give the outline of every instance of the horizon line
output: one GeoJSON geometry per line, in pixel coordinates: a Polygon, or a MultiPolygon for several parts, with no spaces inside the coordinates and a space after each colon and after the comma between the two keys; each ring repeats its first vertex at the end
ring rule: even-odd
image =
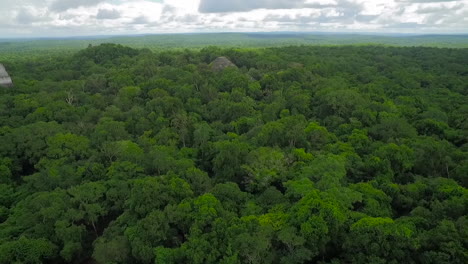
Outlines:
{"type": "Polygon", "coordinates": [[[437,32],[429,33],[403,33],[387,32],[359,31],[355,32],[341,31],[273,31],[234,31],[230,32],[226,31],[221,31],[217,32],[178,32],[156,33],[122,34],[85,35],[47,36],[22,36],[0,37],[1,41],[10,40],[55,40],[78,39],[101,38],[128,37],[160,36],[175,35],[198,35],[221,34],[294,34],[311,35],[309,34],[332,35],[354,35],[377,36],[386,36],[390,37],[401,36],[406,36],[410,37],[419,36],[468,36],[468,33],[435,33],[437,32]]]}

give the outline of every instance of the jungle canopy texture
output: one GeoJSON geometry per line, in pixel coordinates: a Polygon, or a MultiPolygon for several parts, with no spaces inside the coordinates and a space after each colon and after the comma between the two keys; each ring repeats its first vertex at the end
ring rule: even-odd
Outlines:
{"type": "Polygon", "coordinates": [[[468,49],[409,48],[367,46],[252,48],[241,49],[209,47],[198,50],[170,50],[158,52],[103,43],[71,54],[25,58],[12,56],[4,62],[15,84],[14,88],[0,88],[0,263],[281,263],[412,263],[457,264],[468,263],[468,191],[468,49]],[[218,57],[225,57],[237,66],[213,71],[210,65],[218,57]]]}

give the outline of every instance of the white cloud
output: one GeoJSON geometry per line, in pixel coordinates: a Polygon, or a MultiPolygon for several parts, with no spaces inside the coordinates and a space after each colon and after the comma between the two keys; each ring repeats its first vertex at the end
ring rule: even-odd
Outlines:
{"type": "Polygon", "coordinates": [[[119,11],[115,9],[99,9],[97,14],[96,17],[98,19],[117,19],[121,17],[121,15],[119,11]]]}
{"type": "Polygon", "coordinates": [[[22,8],[17,12],[16,17],[16,22],[19,24],[26,25],[30,25],[38,22],[45,21],[49,21],[50,19],[47,14],[46,10],[42,9],[28,8],[22,8]]]}
{"type": "Polygon", "coordinates": [[[337,2],[333,0],[265,0],[258,0],[254,1],[250,0],[201,0],[199,7],[199,11],[202,13],[209,13],[232,12],[244,12],[253,10],[258,9],[288,9],[309,8],[313,7],[318,8],[322,8],[332,6],[336,6],[337,2]]]}
{"type": "Polygon", "coordinates": [[[50,10],[58,12],[66,11],[66,10],[80,7],[85,6],[94,6],[100,3],[106,1],[104,0],[55,0],[50,6],[50,10]]]}
{"type": "Polygon", "coordinates": [[[468,0],[449,1],[445,0],[158,0],[0,0],[4,8],[0,8],[0,37],[72,36],[77,35],[87,35],[182,32],[257,31],[339,31],[357,32],[361,31],[384,32],[437,33],[468,33],[468,0]]]}

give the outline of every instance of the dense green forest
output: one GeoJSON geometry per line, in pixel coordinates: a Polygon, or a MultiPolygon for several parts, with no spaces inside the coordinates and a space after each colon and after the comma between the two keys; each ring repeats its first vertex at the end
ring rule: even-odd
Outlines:
{"type": "Polygon", "coordinates": [[[452,49],[413,47],[345,46],[336,47],[304,46],[246,49],[209,47],[198,50],[178,50],[156,51],[104,44],[89,47],[73,54],[25,58],[12,56],[4,62],[16,86],[0,89],[0,263],[252,263],[334,263],[404,263],[465,264],[468,260],[468,49],[452,49]],[[214,72],[211,62],[222,55],[238,66],[214,72]]]}
{"type": "Polygon", "coordinates": [[[451,48],[468,48],[468,35],[426,35],[404,34],[369,34],[321,33],[287,32],[270,32],[258,33],[207,33],[143,35],[129,36],[105,36],[65,38],[21,39],[0,39],[0,61],[7,59],[16,59],[20,57],[33,57],[60,53],[69,54],[85,48],[90,44],[95,45],[106,43],[113,43],[120,44],[134,48],[147,48],[157,52],[163,49],[183,48],[200,49],[212,45],[228,48],[276,47],[298,45],[368,45],[417,46],[451,48]]]}

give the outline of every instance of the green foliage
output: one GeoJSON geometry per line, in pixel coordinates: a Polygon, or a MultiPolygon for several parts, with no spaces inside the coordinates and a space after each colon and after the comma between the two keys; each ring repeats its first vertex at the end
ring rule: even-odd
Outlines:
{"type": "MultiPolygon", "coordinates": [[[[468,168],[467,83],[468,53],[467,49],[405,48],[370,46],[325,47],[297,46],[258,49],[206,47],[201,50],[140,50],[113,44],[88,47],[74,54],[55,54],[51,57],[31,57],[26,60],[9,52],[5,63],[16,87],[0,90],[0,263],[240,263],[302,264],[307,263],[467,263],[468,168]],[[227,57],[239,67],[214,72],[209,64],[220,55],[227,57]]],[[[216,42],[223,43],[244,36],[259,45],[283,45],[292,39],[262,35],[263,42],[251,35],[226,34],[216,42]]],[[[171,37],[163,36],[161,42],[175,46],[184,45],[188,37],[180,35],[181,43],[170,42],[171,37]]],[[[194,47],[213,37],[193,35],[194,47]]],[[[7,57],[1,51],[14,48],[0,44],[0,59],[7,57]]],[[[303,41],[320,41],[306,34],[303,41]]]]}
{"type": "Polygon", "coordinates": [[[414,237],[415,235],[414,226],[399,222],[395,222],[389,218],[377,218],[365,217],[354,223],[351,227],[349,240],[344,243],[345,250],[349,250],[349,252],[353,252],[352,257],[348,260],[358,263],[381,263],[386,262],[388,263],[411,262],[415,261],[404,252],[412,251],[418,248],[417,241],[414,237]]]}
{"type": "Polygon", "coordinates": [[[0,246],[0,263],[19,263],[36,264],[43,263],[45,260],[54,258],[55,253],[56,249],[53,244],[49,241],[43,238],[39,239],[30,239],[22,237],[17,240],[5,243],[0,246]]]}
{"type": "Polygon", "coordinates": [[[285,158],[283,152],[274,149],[268,148],[263,147],[252,151],[247,157],[247,164],[243,166],[245,171],[248,176],[244,179],[245,184],[252,190],[264,189],[271,185],[274,181],[281,181],[281,178],[285,171],[285,158]]]}

